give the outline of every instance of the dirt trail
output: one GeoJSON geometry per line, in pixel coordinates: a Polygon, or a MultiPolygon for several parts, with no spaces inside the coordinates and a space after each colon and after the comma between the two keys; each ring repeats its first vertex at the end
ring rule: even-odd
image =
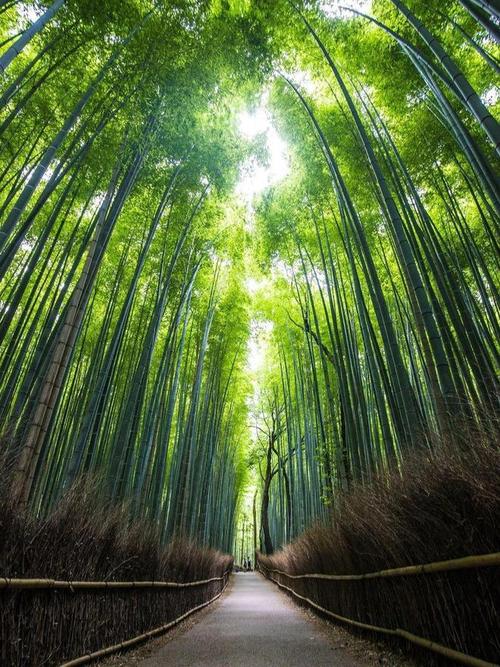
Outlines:
{"type": "Polygon", "coordinates": [[[374,663],[360,660],[346,649],[340,636],[337,640],[328,636],[322,631],[319,623],[311,619],[274,586],[257,573],[237,573],[231,588],[214,610],[208,613],[192,627],[174,638],[147,658],[137,663],[143,667],[157,667],[171,665],[178,667],[272,667],[276,666],[299,667],[361,667],[374,663]]]}

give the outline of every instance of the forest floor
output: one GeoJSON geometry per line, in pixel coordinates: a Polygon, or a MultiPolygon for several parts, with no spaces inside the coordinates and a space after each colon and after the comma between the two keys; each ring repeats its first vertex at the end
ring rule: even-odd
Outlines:
{"type": "Polygon", "coordinates": [[[254,667],[265,666],[370,667],[374,665],[386,665],[392,667],[410,667],[415,664],[384,646],[356,636],[337,626],[322,620],[310,612],[298,606],[272,584],[257,573],[237,573],[232,578],[232,582],[220,600],[189,619],[167,635],[151,641],[137,649],[111,658],[100,664],[110,667],[130,667],[135,664],[144,667],[158,667],[168,665],[183,667],[254,667]]]}

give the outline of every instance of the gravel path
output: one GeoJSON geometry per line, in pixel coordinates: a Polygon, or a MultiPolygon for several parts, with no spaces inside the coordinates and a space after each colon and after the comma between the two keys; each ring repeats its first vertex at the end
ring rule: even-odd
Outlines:
{"type": "Polygon", "coordinates": [[[237,573],[230,591],[223,597],[221,602],[199,622],[138,663],[143,667],[157,667],[169,665],[180,667],[271,667],[275,666],[294,667],[361,667],[366,664],[349,653],[340,642],[333,641],[320,629],[319,624],[311,620],[272,584],[256,573],[237,573]]]}

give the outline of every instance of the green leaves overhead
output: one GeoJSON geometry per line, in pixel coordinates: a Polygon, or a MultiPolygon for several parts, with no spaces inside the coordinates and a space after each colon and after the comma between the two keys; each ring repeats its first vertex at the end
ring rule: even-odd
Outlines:
{"type": "Polygon", "coordinates": [[[97,476],[111,497],[159,524],[166,540],[178,532],[230,550],[245,481],[262,473],[260,519],[269,549],[292,538],[334,502],[336,492],[394,466],[415,449],[433,449],[443,439],[459,440],[464,427],[480,427],[498,407],[498,192],[494,77],[498,72],[498,47],[490,37],[498,18],[487,3],[445,1],[437,13],[422,1],[375,0],[363,16],[341,8],[339,2],[106,0],[98,3],[68,0],[60,3],[5,3],[0,9],[4,71],[0,93],[0,425],[10,436],[4,452],[18,501],[43,514],[82,473],[97,476]],[[272,164],[266,132],[247,142],[238,130],[240,112],[264,104],[288,149],[290,173],[246,206],[238,186],[245,163],[272,164]],[[256,379],[248,369],[248,341],[261,324],[270,332],[265,364],[256,379]],[[280,424],[260,447],[248,428],[254,414],[280,424]],[[249,294],[249,278],[265,286],[249,294]]]}

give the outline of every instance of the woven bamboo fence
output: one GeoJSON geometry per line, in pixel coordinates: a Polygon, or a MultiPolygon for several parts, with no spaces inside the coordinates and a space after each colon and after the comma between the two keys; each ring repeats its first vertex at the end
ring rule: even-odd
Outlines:
{"type": "MultiPolygon", "coordinates": [[[[96,651],[64,663],[60,667],[73,667],[91,662],[92,661],[131,647],[139,643],[163,633],[170,629],[194,613],[209,605],[221,596],[227,585],[227,579],[228,571],[223,576],[223,577],[194,582],[187,582],[180,585],[174,586],[174,582],[150,582],[152,587],[156,584],[165,587],[182,587],[197,586],[216,581],[224,581],[223,589],[211,599],[196,606],[175,619],[154,629],[141,634],[122,642],[96,651]]],[[[148,582],[129,582],[135,584],[142,584],[148,582]]],[[[93,583],[104,583],[102,582],[90,582],[93,583]]],[[[116,582],[118,583],[125,584],[125,582],[116,582]]],[[[90,583],[88,582],[78,582],[81,583],[90,583]]]]}
{"type": "Polygon", "coordinates": [[[230,570],[226,570],[221,576],[186,582],[166,581],[67,581],[51,579],[0,578],[0,638],[0,665],[19,665],[58,664],[66,667],[84,664],[139,643],[166,631],[192,614],[215,601],[223,592],[227,584],[230,570]]]}
{"type": "MultiPolygon", "coordinates": [[[[476,575],[467,581],[467,588],[482,579],[477,574],[488,568],[488,575],[475,592],[476,599],[488,606],[488,598],[482,599],[482,591],[492,583],[490,588],[493,604],[498,601],[498,573],[492,573],[491,568],[500,566],[500,552],[449,560],[382,570],[358,574],[292,573],[267,567],[260,558],[256,561],[262,574],[303,603],[333,619],[359,629],[387,636],[400,638],[452,661],[474,667],[494,667],[500,657],[500,653],[494,658],[495,662],[475,657],[464,652],[398,627],[385,627],[385,619],[394,617],[393,608],[404,610],[405,602],[414,602],[413,614],[421,627],[425,625],[419,615],[423,610],[431,617],[437,609],[437,604],[443,603],[440,612],[441,617],[451,625],[455,619],[452,611],[456,604],[456,595],[446,601],[443,594],[448,591],[452,594],[460,579],[445,582],[444,577],[449,573],[464,573],[474,571],[476,575]],[[419,575],[441,575],[438,582],[434,576],[431,586],[418,586],[421,596],[417,595],[416,587],[412,587],[414,595],[407,590],[405,595],[401,595],[401,588],[409,589],[408,582],[419,575]],[[375,596],[370,594],[370,586],[377,580],[390,582],[401,577],[402,587],[380,588],[375,596]],[[357,614],[357,619],[340,612],[352,605],[346,604],[347,600],[358,597],[357,609],[360,610],[359,597],[363,601],[361,606],[364,616],[357,614]],[[354,582],[364,587],[349,594],[344,585],[354,582]],[[332,587],[328,587],[325,582],[336,582],[336,587],[343,586],[340,596],[332,593],[332,587]],[[427,605],[419,604],[422,594],[428,594],[433,589],[435,600],[426,599],[427,605]],[[340,611],[332,611],[332,599],[336,602],[340,611]],[[283,579],[291,580],[290,585],[283,583],[283,579]],[[301,592],[295,589],[302,584],[301,592]]],[[[473,607],[461,609],[461,620],[468,617],[473,627],[478,621],[473,607]]],[[[460,627],[449,627],[450,633],[460,640],[460,627]]],[[[499,609],[494,609],[493,615],[498,622],[499,609]]],[[[491,630],[495,632],[495,618],[491,630]]],[[[496,625],[497,639],[500,625],[496,625]]],[[[496,638],[492,637],[492,646],[496,638]]]]}

